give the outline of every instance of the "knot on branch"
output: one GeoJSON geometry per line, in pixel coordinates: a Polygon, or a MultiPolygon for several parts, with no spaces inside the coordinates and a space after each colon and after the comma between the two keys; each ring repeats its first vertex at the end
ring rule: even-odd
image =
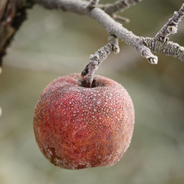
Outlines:
{"type": "Polygon", "coordinates": [[[110,36],[109,36],[108,40],[112,48],[110,49],[116,54],[118,54],[120,51],[119,42],[117,37],[113,35],[112,35],[110,36]]]}
{"type": "Polygon", "coordinates": [[[138,42],[138,46],[137,44],[136,49],[140,52],[143,57],[147,59],[150,64],[157,64],[158,62],[158,57],[152,54],[151,50],[148,48],[147,44],[144,40],[144,38],[141,38],[138,42]]]}

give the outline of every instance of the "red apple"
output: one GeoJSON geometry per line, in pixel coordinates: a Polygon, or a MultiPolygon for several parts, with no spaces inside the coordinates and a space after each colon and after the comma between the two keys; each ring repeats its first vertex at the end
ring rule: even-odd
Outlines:
{"type": "Polygon", "coordinates": [[[79,73],[57,78],[53,81],[44,89],[37,102],[34,114],[34,131],[37,143],[41,151],[48,160],[55,165],[67,169],[80,169],[101,166],[109,166],[115,164],[122,156],[129,146],[132,137],[134,125],[134,109],[132,101],[127,91],[118,83],[110,79],[100,76],[95,76],[91,88],[86,87],[86,80],[81,77],[79,73]]]}

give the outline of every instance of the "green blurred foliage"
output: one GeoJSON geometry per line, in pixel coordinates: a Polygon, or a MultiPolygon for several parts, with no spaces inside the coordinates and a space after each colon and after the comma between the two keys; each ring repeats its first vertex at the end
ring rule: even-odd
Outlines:
{"type": "MultiPolygon", "coordinates": [[[[100,184],[104,183],[109,184],[120,184],[124,183],[133,184],[184,184],[184,109],[184,64],[176,59],[158,54],[159,60],[159,64],[155,66],[151,65],[144,59],[135,50],[121,42],[121,53],[118,55],[111,55],[99,68],[96,73],[113,79],[119,82],[127,89],[131,96],[135,106],[136,120],[134,134],[130,147],[122,159],[114,166],[107,168],[98,168],[76,171],[72,171],[58,168],[50,164],[43,156],[39,150],[35,140],[32,125],[34,107],[41,92],[46,85],[55,78],[64,75],[75,72],[81,72],[88,62],[89,55],[93,53],[107,42],[107,34],[101,26],[93,20],[88,17],[77,15],[72,13],[46,10],[36,5],[33,9],[29,10],[28,20],[26,21],[17,34],[4,60],[3,73],[0,77],[0,105],[2,109],[2,115],[0,119],[0,184],[43,184],[47,183],[52,184],[84,184],[100,184]]],[[[132,21],[128,24],[124,24],[124,26],[139,36],[154,36],[160,28],[172,15],[175,10],[178,10],[183,2],[182,0],[167,0],[163,1],[155,0],[144,0],[121,14],[132,21]]],[[[178,34],[172,36],[170,39],[184,46],[184,20],[180,23],[178,34]]],[[[104,0],[101,3],[112,2],[104,0]]]]}

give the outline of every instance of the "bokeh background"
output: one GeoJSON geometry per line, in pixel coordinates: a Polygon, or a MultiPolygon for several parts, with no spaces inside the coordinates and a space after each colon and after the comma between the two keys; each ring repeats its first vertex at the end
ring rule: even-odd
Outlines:
{"type": "MultiPolygon", "coordinates": [[[[34,108],[37,100],[44,87],[55,78],[75,72],[81,72],[88,62],[89,55],[92,54],[107,42],[107,32],[97,23],[88,17],[78,15],[68,12],[53,11],[46,10],[39,6],[36,6],[28,12],[28,18],[16,35],[7,55],[4,59],[3,68],[3,72],[0,76],[0,105],[2,109],[2,114],[0,118],[0,184],[74,184],[100,184],[104,183],[109,184],[160,184],[184,184],[184,63],[174,58],[165,56],[158,54],[159,60],[158,65],[151,65],[137,53],[134,49],[122,42],[120,43],[121,49],[121,53],[117,55],[112,54],[99,68],[96,74],[103,75],[119,82],[126,88],[131,96],[135,106],[136,120],[134,134],[131,145],[126,153],[120,161],[114,166],[107,168],[97,168],[75,171],[67,170],[58,168],[50,164],[44,157],[39,150],[35,140],[32,126],[34,108]]],[[[154,36],[161,27],[172,16],[174,11],[179,9],[183,1],[181,0],[145,0],[125,11],[122,15],[130,19],[130,23],[123,25],[127,28],[140,36],[154,36]]],[[[179,29],[178,34],[171,36],[170,39],[184,46],[184,19],[179,25],[179,29]]],[[[113,2],[103,0],[102,3],[113,2]]]]}

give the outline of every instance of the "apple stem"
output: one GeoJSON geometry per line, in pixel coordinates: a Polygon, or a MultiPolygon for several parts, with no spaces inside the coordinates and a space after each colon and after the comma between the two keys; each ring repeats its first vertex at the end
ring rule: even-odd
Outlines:
{"type": "Polygon", "coordinates": [[[120,52],[119,44],[118,42],[118,38],[116,36],[112,35],[110,35],[108,39],[108,43],[103,47],[101,47],[97,52],[96,50],[95,54],[90,55],[89,65],[88,63],[85,68],[81,73],[82,78],[88,74],[87,81],[87,86],[90,87],[92,86],[92,84],[95,72],[98,68],[98,67],[108,56],[112,51],[116,54],[120,52]]]}

